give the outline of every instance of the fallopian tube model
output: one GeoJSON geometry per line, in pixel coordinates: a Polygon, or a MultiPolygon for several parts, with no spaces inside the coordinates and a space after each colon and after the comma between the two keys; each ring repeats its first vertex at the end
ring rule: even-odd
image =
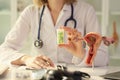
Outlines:
{"type": "Polygon", "coordinates": [[[116,48],[118,45],[119,39],[118,34],[116,28],[116,22],[113,22],[113,32],[112,37],[108,37],[104,36],[102,37],[103,41],[106,46],[111,46],[109,45],[114,43],[116,48]]]}

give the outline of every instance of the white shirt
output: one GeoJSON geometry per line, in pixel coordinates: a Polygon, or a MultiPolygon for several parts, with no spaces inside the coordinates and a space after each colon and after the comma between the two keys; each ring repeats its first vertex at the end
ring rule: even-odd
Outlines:
{"type": "MultiPolygon", "coordinates": [[[[56,63],[61,62],[69,63],[73,63],[77,65],[82,65],[86,66],[85,61],[88,52],[87,50],[86,55],[84,59],[82,60],[76,57],[72,56],[73,55],[64,49],[57,46],[57,41],[56,29],[61,28],[59,27],[64,26],[65,21],[70,17],[71,13],[71,6],[66,4],[65,4],[58,17],[57,21],[55,25],[53,23],[52,17],[51,17],[49,9],[46,6],[44,11],[42,21],[40,33],[40,37],[43,41],[44,42],[44,46],[42,48],[38,49],[39,48],[34,47],[34,42],[37,38],[38,34],[39,20],[39,16],[41,12],[42,8],[41,6],[40,10],[36,7],[32,5],[33,6],[28,6],[22,13],[16,23],[12,29],[8,34],[5,39],[4,43],[0,46],[0,58],[2,62],[10,63],[12,61],[24,55],[19,51],[21,48],[28,35],[31,34],[31,36],[30,36],[32,40],[33,50],[32,55],[37,55],[42,54],[48,56],[52,61],[56,63]]],[[[92,6],[91,6],[86,3],[82,2],[78,2],[73,4],[74,8],[74,18],[76,19],[77,23],[77,30],[82,33],[82,37],[83,36],[87,33],[92,32],[96,32],[101,33],[101,29],[100,28],[96,17],[95,12],[92,6]]],[[[101,45],[101,46],[97,52],[97,53],[94,64],[97,66],[102,66],[107,65],[108,61],[108,58],[107,47],[103,45],[101,45]]],[[[72,27],[73,27],[73,23],[70,24],[70,21],[67,26],[72,27]]]]}

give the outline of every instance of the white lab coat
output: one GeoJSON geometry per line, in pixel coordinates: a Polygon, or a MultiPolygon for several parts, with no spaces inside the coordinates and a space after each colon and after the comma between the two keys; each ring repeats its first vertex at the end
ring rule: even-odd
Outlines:
{"type": "MultiPolygon", "coordinates": [[[[70,17],[71,13],[71,9],[70,5],[67,5],[65,4],[59,15],[59,16],[55,25],[53,23],[52,18],[49,10],[46,6],[43,15],[41,29],[40,33],[40,37],[43,41],[44,42],[44,46],[43,47],[39,49],[35,47],[34,46],[34,42],[37,38],[38,34],[39,18],[39,16],[41,12],[41,7],[39,11],[38,8],[32,5],[27,7],[22,13],[16,23],[12,29],[8,34],[5,39],[4,43],[0,46],[0,60],[8,64],[12,61],[19,58],[24,55],[19,51],[21,48],[28,35],[31,34],[32,43],[33,47],[32,47],[34,51],[32,53],[33,55],[37,55],[42,54],[47,56],[55,63],[61,62],[68,63],[73,63],[77,65],[84,66],[86,66],[85,61],[88,51],[86,51],[86,55],[83,60],[80,59],[74,56],[70,53],[64,49],[57,46],[56,35],[56,29],[61,28],[59,27],[64,26],[65,21],[70,17]]],[[[74,18],[76,19],[77,23],[77,30],[82,33],[82,36],[89,32],[96,32],[101,33],[101,29],[100,28],[96,17],[95,12],[92,6],[91,6],[86,3],[82,2],[78,2],[73,4],[74,8],[74,18]]],[[[108,58],[107,47],[103,45],[102,44],[97,53],[94,64],[97,66],[103,66],[107,65],[108,61],[108,58]]],[[[73,27],[73,23],[71,21],[71,23],[69,22],[67,26],[72,27],[73,27]]]]}

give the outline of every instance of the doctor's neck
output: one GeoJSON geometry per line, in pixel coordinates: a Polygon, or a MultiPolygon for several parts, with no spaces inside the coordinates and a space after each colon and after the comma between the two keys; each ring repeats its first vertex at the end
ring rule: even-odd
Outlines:
{"type": "Polygon", "coordinates": [[[64,0],[48,0],[48,6],[51,12],[52,11],[58,11],[58,12],[62,10],[60,9],[62,9],[65,2],[64,0]]]}

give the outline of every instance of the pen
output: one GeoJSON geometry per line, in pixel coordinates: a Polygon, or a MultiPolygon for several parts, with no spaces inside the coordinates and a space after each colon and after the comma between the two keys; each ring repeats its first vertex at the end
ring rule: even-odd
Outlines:
{"type": "Polygon", "coordinates": [[[92,65],[92,69],[93,71],[95,66],[94,65],[94,61],[93,59],[92,65]]]}

